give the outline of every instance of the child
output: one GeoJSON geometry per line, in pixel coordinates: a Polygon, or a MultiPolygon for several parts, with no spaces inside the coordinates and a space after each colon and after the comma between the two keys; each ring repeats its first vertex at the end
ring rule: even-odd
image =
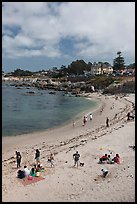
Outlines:
{"type": "Polygon", "coordinates": [[[106,177],[107,173],[108,175],[108,170],[106,169],[101,169],[102,173],[103,173],[103,177],[106,177]]]}
{"type": "Polygon", "coordinates": [[[55,166],[54,165],[54,157],[52,153],[51,153],[48,159],[48,160],[51,164],[51,167],[55,166]]]}

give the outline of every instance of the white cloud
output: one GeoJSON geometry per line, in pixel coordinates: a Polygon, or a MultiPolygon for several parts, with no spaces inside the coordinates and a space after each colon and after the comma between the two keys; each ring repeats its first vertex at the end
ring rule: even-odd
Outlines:
{"type": "Polygon", "coordinates": [[[41,2],[5,2],[3,8],[2,17],[3,31],[4,35],[3,40],[3,56],[14,58],[24,56],[39,56],[41,55],[51,57],[60,57],[64,55],[59,49],[59,43],[62,38],[75,37],[76,41],[75,45],[76,51],[75,55],[84,58],[92,58],[93,57],[101,59],[113,59],[115,56],[117,51],[122,51],[124,55],[133,60],[135,53],[135,2],[65,2],[61,3],[53,2],[49,3],[41,2]],[[19,32],[14,36],[9,36],[14,34],[14,26],[19,27],[19,32]]]}

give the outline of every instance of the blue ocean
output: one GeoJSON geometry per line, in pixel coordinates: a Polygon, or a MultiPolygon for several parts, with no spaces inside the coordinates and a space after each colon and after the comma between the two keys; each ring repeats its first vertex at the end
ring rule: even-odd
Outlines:
{"type": "Polygon", "coordinates": [[[77,97],[69,95],[65,95],[62,91],[59,91],[54,94],[50,94],[51,90],[40,90],[34,87],[24,87],[18,88],[6,82],[2,82],[2,136],[11,136],[34,132],[39,131],[43,131],[63,124],[68,122],[74,118],[80,113],[91,108],[95,108],[97,104],[95,101],[88,100],[83,97],[77,97]],[[34,94],[30,94],[27,92],[34,92],[34,94]]]}

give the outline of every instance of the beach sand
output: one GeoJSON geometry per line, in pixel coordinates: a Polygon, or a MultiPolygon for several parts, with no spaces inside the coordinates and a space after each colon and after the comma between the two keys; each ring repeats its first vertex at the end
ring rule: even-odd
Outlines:
{"type": "Polygon", "coordinates": [[[81,113],[84,114],[75,119],[75,125],[73,128],[73,121],[66,125],[43,132],[11,137],[6,137],[2,138],[2,201],[7,202],[83,202],[135,202],[135,151],[131,147],[135,145],[135,120],[128,121],[126,116],[129,111],[133,111],[133,105],[135,102],[135,95],[131,94],[124,96],[119,96],[117,100],[114,96],[106,96],[96,93],[87,95],[89,99],[96,99],[100,102],[96,110],[92,110],[93,120],[89,121],[89,115],[90,111],[81,113]],[[46,171],[41,173],[44,179],[36,183],[24,186],[16,177],[17,173],[15,154],[16,150],[21,152],[22,157],[21,170],[25,164],[30,168],[31,164],[35,162],[34,155],[37,148],[41,151],[41,161],[46,171]],[[114,156],[117,152],[121,158],[121,164],[98,164],[99,157],[106,153],[114,156]],[[84,166],[74,167],[73,155],[76,151],[77,149],[80,154],[80,161],[84,162],[84,166]],[[54,154],[55,160],[55,165],[52,169],[47,161],[48,156],[51,152],[54,154]],[[101,177],[101,168],[107,168],[109,172],[106,178],[101,177]],[[87,125],[83,126],[83,117],[86,113],[88,117],[87,125]],[[110,126],[106,128],[106,117],[110,118],[109,119],[110,126]]]}

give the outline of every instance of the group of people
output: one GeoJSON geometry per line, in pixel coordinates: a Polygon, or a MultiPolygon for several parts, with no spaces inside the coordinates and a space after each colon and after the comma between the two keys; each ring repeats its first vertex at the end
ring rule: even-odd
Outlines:
{"type": "MultiPolygon", "coordinates": [[[[85,126],[85,124],[86,124],[88,120],[88,116],[86,114],[83,119],[83,126],[85,126]]],[[[90,113],[89,116],[89,120],[92,121],[93,117],[92,113],[90,113]]]]}
{"type": "MultiPolygon", "coordinates": [[[[18,176],[16,177],[21,178],[28,177],[28,179],[31,179],[36,176],[39,176],[41,171],[44,170],[43,166],[40,162],[40,152],[37,148],[35,154],[36,165],[35,163],[32,168],[29,170],[27,166],[25,164],[23,171],[19,170],[18,172],[18,176]]],[[[105,154],[101,157],[99,159],[99,164],[105,163],[109,164],[113,164],[115,163],[120,164],[120,157],[118,153],[112,158],[111,157],[111,156],[107,154],[105,154]]],[[[79,165],[82,166],[80,160],[80,155],[78,151],[76,151],[73,155],[74,163],[74,167],[76,166],[78,167],[79,165]]],[[[21,157],[22,159],[20,152],[18,152],[16,151],[17,164],[17,168],[20,167],[21,161],[21,157]]],[[[48,162],[50,162],[52,168],[54,165],[54,155],[51,153],[48,158],[48,162]]],[[[106,177],[107,173],[108,175],[108,170],[106,169],[101,169],[101,170],[103,177],[106,177]]],[[[82,164],[84,164],[83,162],[82,164]]]]}
{"type": "MultiPolygon", "coordinates": [[[[120,158],[119,154],[116,154],[112,159],[110,155],[104,154],[103,156],[99,158],[99,164],[105,163],[110,164],[114,164],[115,163],[120,164],[120,158]]],[[[108,173],[108,170],[106,168],[102,168],[101,170],[103,178],[104,177],[106,177],[108,173]]]]}
{"type": "Polygon", "coordinates": [[[120,158],[119,154],[116,154],[112,159],[111,156],[106,154],[104,155],[103,156],[99,158],[99,164],[106,163],[110,164],[114,164],[115,163],[120,164],[120,158]]]}
{"type": "MultiPolygon", "coordinates": [[[[25,165],[23,170],[19,169],[17,173],[17,177],[23,179],[21,178],[27,177],[31,180],[32,178],[36,176],[40,176],[40,172],[44,170],[44,168],[42,164],[41,162],[40,164],[40,152],[37,148],[35,154],[35,161],[36,161],[34,165],[33,165],[31,169],[27,169],[29,168],[25,165]]],[[[16,158],[17,164],[17,168],[20,168],[21,166],[21,160],[22,156],[21,156],[20,152],[17,152],[16,150],[16,158]]],[[[52,167],[54,166],[54,155],[51,153],[48,158],[48,162],[52,163],[51,164],[51,168],[52,167]]]]}

